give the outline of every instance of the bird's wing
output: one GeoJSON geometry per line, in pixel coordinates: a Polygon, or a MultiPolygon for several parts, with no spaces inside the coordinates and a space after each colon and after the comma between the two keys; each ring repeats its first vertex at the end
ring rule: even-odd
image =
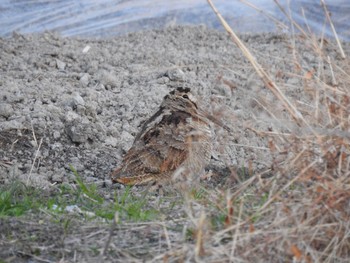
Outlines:
{"type": "Polygon", "coordinates": [[[188,158],[189,152],[189,147],[187,137],[193,128],[188,123],[191,117],[190,113],[179,111],[171,111],[165,112],[163,108],[163,113],[158,112],[151,117],[144,125],[140,133],[136,137],[133,145],[124,157],[122,165],[112,173],[112,180],[119,183],[131,185],[138,184],[144,184],[150,181],[154,181],[158,178],[163,178],[170,175],[188,158]]]}

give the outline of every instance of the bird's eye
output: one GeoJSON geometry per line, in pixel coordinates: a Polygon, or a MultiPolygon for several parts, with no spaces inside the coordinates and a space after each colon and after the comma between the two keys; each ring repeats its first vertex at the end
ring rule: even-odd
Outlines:
{"type": "Polygon", "coordinates": [[[186,99],[189,99],[188,95],[183,95],[182,97],[186,99]]]}

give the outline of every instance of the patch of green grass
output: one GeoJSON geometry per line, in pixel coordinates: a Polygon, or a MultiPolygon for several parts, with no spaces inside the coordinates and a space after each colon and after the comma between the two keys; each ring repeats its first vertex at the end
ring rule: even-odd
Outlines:
{"type": "Polygon", "coordinates": [[[147,193],[140,197],[134,196],[129,186],[120,194],[116,192],[114,201],[105,200],[98,192],[98,187],[94,184],[86,184],[73,167],[70,168],[75,176],[76,185],[64,184],[59,185],[56,189],[52,189],[45,191],[27,186],[23,183],[15,181],[7,185],[0,186],[0,216],[21,216],[29,212],[46,211],[55,218],[58,215],[63,215],[69,213],[69,209],[76,209],[80,213],[74,213],[87,219],[100,218],[112,220],[117,211],[120,221],[147,221],[155,218],[160,214],[158,210],[148,205],[149,199],[147,193]]]}
{"type": "Polygon", "coordinates": [[[131,187],[127,187],[121,195],[116,194],[114,199],[114,203],[106,202],[97,192],[97,187],[93,184],[89,186],[86,185],[78,174],[72,166],[71,169],[75,176],[75,180],[78,186],[77,191],[77,203],[84,204],[83,209],[94,213],[96,216],[111,220],[113,219],[117,211],[121,220],[132,221],[146,221],[154,219],[159,213],[156,209],[147,206],[148,202],[146,194],[141,197],[136,197],[132,194],[131,187]]]}
{"type": "Polygon", "coordinates": [[[205,189],[203,188],[195,188],[193,189],[192,189],[191,193],[193,197],[195,200],[199,200],[203,199],[207,197],[207,193],[205,189]]]}
{"type": "Polygon", "coordinates": [[[120,220],[133,221],[148,221],[156,218],[159,213],[159,211],[154,208],[147,206],[148,200],[145,195],[141,197],[135,197],[131,191],[131,187],[127,187],[121,195],[115,194],[115,199],[114,203],[106,207],[101,208],[96,210],[96,214],[101,217],[108,219],[112,219],[117,211],[120,219],[120,220]]]}
{"type": "Polygon", "coordinates": [[[82,194],[89,198],[90,198],[90,200],[97,203],[102,204],[104,200],[103,199],[97,192],[97,188],[96,185],[92,184],[91,186],[86,186],[83,181],[82,179],[74,168],[74,167],[70,165],[70,169],[71,169],[75,176],[75,181],[79,187],[78,186],[77,197],[80,197],[82,194]]]}
{"type": "Polygon", "coordinates": [[[185,239],[188,241],[193,241],[195,236],[195,232],[197,232],[192,228],[187,228],[186,231],[185,235],[185,239]]]}
{"type": "Polygon", "coordinates": [[[213,214],[211,218],[211,226],[212,226],[214,230],[219,230],[223,228],[224,226],[227,215],[223,213],[218,211],[218,213],[217,214],[213,214]]]}
{"type": "Polygon", "coordinates": [[[41,194],[39,190],[32,187],[27,186],[23,183],[16,181],[9,186],[0,186],[0,216],[20,216],[29,211],[36,210],[41,207],[41,200],[40,196],[41,194]]]}

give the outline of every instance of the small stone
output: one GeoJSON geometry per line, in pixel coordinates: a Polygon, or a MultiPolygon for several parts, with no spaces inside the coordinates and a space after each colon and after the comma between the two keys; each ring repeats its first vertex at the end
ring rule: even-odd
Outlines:
{"type": "Polygon", "coordinates": [[[185,79],[185,74],[182,70],[178,69],[172,69],[174,70],[170,70],[165,73],[165,76],[169,78],[172,81],[184,81],[185,79]]]}
{"type": "Polygon", "coordinates": [[[74,95],[73,100],[73,106],[85,106],[85,102],[83,98],[77,93],[72,94],[74,95]]]}
{"type": "Polygon", "coordinates": [[[28,142],[32,145],[31,146],[35,148],[39,146],[38,145],[37,141],[33,140],[31,140],[28,142]]]}
{"type": "Polygon", "coordinates": [[[59,139],[61,136],[60,132],[58,131],[54,131],[53,134],[54,139],[59,139]]]}
{"type": "Polygon", "coordinates": [[[54,182],[61,183],[63,182],[63,176],[60,174],[55,174],[57,173],[53,174],[52,179],[50,179],[54,182]]]}
{"type": "Polygon", "coordinates": [[[118,86],[120,85],[120,81],[115,73],[106,71],[107,70],[102,70],[98,72],[97,75],[101,83],[108,88],[108,86],[113,87],[118,86]]]}
{"type": "Polygon", "coordinates": [[[76,111],[81,115],[84,115],[85,111],[85,107],[81,105],[77,105],[76,107],[76,111]]]}
{"type": "Polygon", "coordinates": [[[11,105],[6,103],[0,103],[0,116],[7,118],[9,118],[14,112],[14,111],[11,105]]]}
{"type": "Polygon", "coordinates": [[[105,86],[101,83],[99,83],[99,84],[95,86],[95,90],[98,91],[104,91],[105,90],[105,86]]]}
{"type": "Polygon", "coordinates": [[[88,136],[85,132],[85,130],[83,126],[81,125],[68,125],[68,128],[67,126],[66,131],[68,135],[72,141],[72,142],[79,143],[83,143],[87,141],[88,137],[88,136]]]}
{"type": "Polygon", "coordinates": [[[88,86],[90,79],[90,75],[88,73],[84,73],[80,78],[79,80],[82,85],[84,86],[88,86]]]}
{"type": "Polygon", "coordinates": [[[72,157],[67,167],[69,170],[71,165],[77,172],[81,172],[85,170],[85,166],[84,165],[78,157],[72,157]]]}
{"type": "MultiPolygon", "coordinates": [[[[113,185],[113,184],[112,180],[106,180],[103,182],[105,185],[105,186],[109,187],[113,185]]],[[[106,194],[105,199],[108,199],[109,197],[108,198],[109,194],[106,194]]]]}
{"type": "Polygon", "coordinates": [[[65,121],[67,122],[71,122],[78,121],[80,118],[80,116],[76,113],[72,111],[68,111],[65,115],[65,121]]]}
{"type": "Polygon", "coordinates": [[[157,79],[156,82],[158,84],[165,84],[169,82],[169,78],[165,77],[161,77],[157,79]]]}
{"type": "Polygon", "coordinates": [[[64,70],[66,66],[66,63],[58,59],[56,59],[56,65],[59,70],[64,70]]]}
{"type": "Polygon", "coordinates": [[[125,152],[127,152],[131,146],[133,139],[134,141],[134,136],[133,136],[128,132],[124,130],[121,135],[121,138],[125,139],[121,142],[119,142],[121,145],[122,150],[125,152]]]}
{"type": "Polygon", "coordinates": [[[35,173],[34,172],[30,174],[20,174],[18,177],[19,181],[26,182],[26,185],[42,188],[50,187],[50,183],[48,181],[46,177],[46,175],[35,173]]]}
{"type": "Polygon", "coordinates": [[[109,136],[105,139],[105,144],[110,146],[115,147],[118,145],[119,141],[119,140],[113,137],[109,136]]]}
{"type": "Polygon", "coordinates": [[[87,45],[86,45],[82,51],[84,53],[86,53],[90,50],[91,46],[87,45]]]}
{"type": "Polygon", "coordinates": [[[23,116],[15,120],[6,121],[4,122],[0,122],[0,130],[21,130],[25,128],[24,121],[25,123],[25,117],[23,116]]]}
{"type": "Polygon", "coordinates": [[[62,151],[63,147],[63,145],[61,143],[57,142],[56,142],[52,144],[51,143],[50,147],[52,150],[57,151],[57,152],[62,151]]]}

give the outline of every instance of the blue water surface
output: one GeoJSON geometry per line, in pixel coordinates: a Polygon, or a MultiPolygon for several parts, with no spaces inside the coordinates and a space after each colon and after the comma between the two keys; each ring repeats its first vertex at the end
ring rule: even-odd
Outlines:
{"type": "MultiPolygon", "coordinates": [[[[221,29],[222,27],[217,18],[205,0],[81,0],[0,0],[0,36],[10,36],[13,32],[26,33],[43,32],[47,30],[54,30],[65,36],[99,37],[104,38],[147,29],[162,28],[174,25],[197,25],[202,24],[212,28],[221,29]]],[[[235,31],[249,33],[274,32],[293,32],[288,15],[306,30],[310,30],[315,34],[334,38],[334,33],[331,28],[320,0],[253,0],[249,1],[239,0],[212,0],[220,12],[235,31]]],[[[324,0],[339,37],[346,41],[350,41],[350,0],[324,0]]]]}

